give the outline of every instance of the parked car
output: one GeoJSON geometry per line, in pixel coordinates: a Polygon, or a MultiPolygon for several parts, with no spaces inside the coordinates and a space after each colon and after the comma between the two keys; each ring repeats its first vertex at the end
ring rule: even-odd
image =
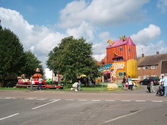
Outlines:
{"type": "MultiPolygon", "coordinates": [[[[154,81],[154,85],[159,85],[160,78],[159,80],[159,78],[151,77],[150,76],[150,80],[153,81],[154,81]]],[[[143,79],[145,80],[141,80],[140,83],[142,85],[147,85],[148,83],[148,79],[143,79]]]]}

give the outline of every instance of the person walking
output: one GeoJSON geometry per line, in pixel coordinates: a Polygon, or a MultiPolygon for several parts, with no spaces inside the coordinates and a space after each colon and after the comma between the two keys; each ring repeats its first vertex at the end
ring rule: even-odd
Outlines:
{"type": "Polygon", "coordinates": [[[165,74],[163,79],[162,79],[164,87],[164,96],[167,96],[167,74],[165,74]]]}

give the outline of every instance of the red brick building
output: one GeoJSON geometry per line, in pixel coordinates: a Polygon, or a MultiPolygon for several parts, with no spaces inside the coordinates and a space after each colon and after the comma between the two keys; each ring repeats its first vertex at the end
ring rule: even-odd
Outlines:
{"type": "Polygon", "coordinates": [[[138,79],[141,80],[142,80],[148,77],[160,77],[164,74],[167,73],[167,53],[163,54],[159,54],[159,52],[157,52],[156,55],[144,56],[144,55],[143,53],[141,58],[140,56],[137,60],[138,60],[138,79]]]}

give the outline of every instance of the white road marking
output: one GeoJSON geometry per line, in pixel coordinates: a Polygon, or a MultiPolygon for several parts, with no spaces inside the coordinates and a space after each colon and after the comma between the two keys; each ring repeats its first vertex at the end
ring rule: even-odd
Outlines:
{"type": "Polygon", "coordinates": [[[88,101],[85,99],[81,99],[83,100],[77,100],[80,101],[88,101]]]}
{"type": "Polygon", "coordinates": [[[46,100],[48,98],[37,98],[39,99],[35,99],[38,100],[46,100]]]}
{"type": "Polygon", "coordinates": [[[146,100],[136,100],[136,102],[146,102],[146,100]]]}
{"type": "Polygon", "coordinates": [[[25,98],[25,100],[36,100],[38,98],[25,98]]]}
{"type": "Polygon", "coordinates": [[[164,101],[160,101],[152,100],[152,102],[162,102],[164,101]]]}
{"type": "Polygon", "coordinates": [[[138,110],[140,111],[135,112],[125,115],[120,116],[107,121],[97,124],[98,125],[102,125],[116,120],[129,116],[136,114],[142,111],[143,110],[138,110]]]}
{"type": "Polygon", "coordinates": [[[131,102],[131,100],[120,100],[123,102],[131,102]]]}
{"type": "Polygon", "coordinates": [[[13,97],[3,97],[5,98],[1,98],[4,99],[17,99],[13,97]]]}
{"type": "MultiPolygon", "coordinates": [[[[131,101],[140,102],[145,102],[148,100],[104,100],[102,101],[110,102],[122,101],[123,102],[133,102],[131,101]]],[[[29,97],[31,98],[23,98],[21,99],[30,100],[47,100],[48,99],[49,101],[62,100],[60,99],[55,99],[43,98],[33,98],[29,97]]],[[[0,99],[17,99],[19,98],[11,97],[0,97],[0,99]]],[[[163,102],[165,101],[159,100],[150,100],[150,102],[163,102]]],[[[86,99],[78,99],[78,101],[89,101],[86,99]]],[[[73,101],[76,99],[64,99],[67,101],[73,101]]],[[[90,100],[93,101],[100,101],[102,100],[90,100]]]]}
{"type": "Polygon", "coordinates": [[[99,100],[91,100],[94,101],[101,101],[99,100]]]}
{"type": "Polygon", "coordinates": [[[74,101],[74,99],[64,99],[67,101],[74,101]]]}
{"type": "Polygon", "coordinates": [[[115,100],[104,100],[107,101],[115,102],[115,100]]]}
{"type": "Polygon", "coordinates": [[[19,115],[19,113],[15,113],[15,114],[7,116],[7,117],[0,118],[0,120],[2,120],[13,117],[17,115],[19,115]]]}
{"type": "Polygon", "coordinates": [[[49,99],[49,101],[62,100],[60,99],[49,99]]]}
{"type": "Polygon", "coordinates": [[[32,108],[33,109],[37,109],[42,107],[56,102],[60,100],[57,100],[50,102],[36,107],[32,108]]]}

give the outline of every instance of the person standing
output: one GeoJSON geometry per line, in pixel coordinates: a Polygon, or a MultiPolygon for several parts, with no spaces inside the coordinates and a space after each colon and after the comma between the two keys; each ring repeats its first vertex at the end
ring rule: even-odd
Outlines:
{"type": "Polygon", "coordinates": [[[147,88],[149,93],[151,93],[151,81],[149,77],[147,79],[147,88]]]}
{"type": "Polygon", "coordinates": [[[82,81],[78,80],[78,91],[81,91],[81,82],[82,81]]]}
{"type": "Polygon", "coordinates": [[[33,91],[33,86],[35,83],[35,82],[32,76],[31,75],[30,82],[31,86],[30,87],[30,91],[33,91]]]}
{"type": "Polygon", "coordinates": [[[38,85],[38,89],[41,90],[42,88],[42,78],[39,78],[38,81],[39,82],[38,85]]]}
{"type": "Polygon", "coordinates": [[[163,79],[162,79],[164,86],[164,96],[167,96],[167,74],[165,74],[163,79]]]}
{"type": "Polygon", "coordinates": [[[125,83],[126,85],[126,79],[124,75],[122,83],[122,88],[125,89],[126,89],[125,83]]]}
{"type": "Polygon", "coordinates": [[[131,90],[133,90],[133,84],[132,79],[129,75],[128,77],[128,82],[130,91],[131,90]]]}

